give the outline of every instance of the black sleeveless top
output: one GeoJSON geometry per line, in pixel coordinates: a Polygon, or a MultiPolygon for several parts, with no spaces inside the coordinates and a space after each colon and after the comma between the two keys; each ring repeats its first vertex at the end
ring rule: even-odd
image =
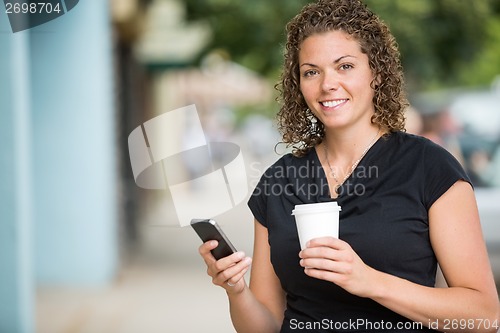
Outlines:
{"type": "MultiPolygon", "coordinates": [[[[443,148],[424,138],[400,132],[395,132],[379,139],[370,149],[350,176],[339,190],[337,201],[341,208],[340,217],[339,238],[347,242],[366,264],[377,270],[391,274],[425,286],[434,287],[437,261],[430,242],[428,218],[428,211],[432,204],[458,180],[471,181],[457,160],[443,148]]],[[[286,154],[264,172],[248,203],[255,218],[268,229],[272,265],[287,296],[287,306],[281,332],[432,332],[426,328],[415,329],[414,323],[370,299],[355,296],[332,283],[306,276],[299,264],[300,247],[294,217],[290,214],[296,204],[321,202],[331,200],[325,173],[316,152],[313,148],[306,156],[299,158],[286,154]]]]}

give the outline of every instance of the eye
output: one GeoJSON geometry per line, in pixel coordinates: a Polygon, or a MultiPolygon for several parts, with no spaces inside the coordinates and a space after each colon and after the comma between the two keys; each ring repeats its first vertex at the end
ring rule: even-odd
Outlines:
{"type": "Polygon", "coordinates": [[[339,67],[340,70],[345,70],[343,71],[348,70],[354,68],[354,66],[350,64],[341,64],[339,67]]]}
{"type": "Polygon", "coordinates": [[[310,77],[318,74],[319,73],[318,70],[314,69],[312,69],[304,71],[302,75],[305,77],[310,77]]]}

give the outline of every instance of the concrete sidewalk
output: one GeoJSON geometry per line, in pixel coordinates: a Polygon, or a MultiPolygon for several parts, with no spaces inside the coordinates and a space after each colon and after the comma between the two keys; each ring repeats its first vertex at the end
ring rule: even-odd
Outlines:
{"type": "Polygon", "coordinates": [[[37,332],[42,333],[159,333],[187,333],[210,332],[227,333],[234,332],[229,316],[227,299],[224,290],[213,286],[202,265],[159,267],[137,263],[124,268],[116,282],[106,288],[97,289],[83,288],[39,288],[37,295],[37,332]]]}

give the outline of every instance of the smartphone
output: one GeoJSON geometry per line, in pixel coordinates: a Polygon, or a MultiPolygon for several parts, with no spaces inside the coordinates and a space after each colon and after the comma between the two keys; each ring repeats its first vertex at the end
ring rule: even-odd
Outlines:
{"type": "Polygon", "coordinates": [[[237,251],[231,243],[220,227],[215,220],[211,219],[192,219],[190,224],[195,231],[199,236],[204,243],[210,240],[214,240],[218,241],[218,245],[215,249],[211,250],[214,257],[218,260],[224,257],[228,256],[237,251]]]}

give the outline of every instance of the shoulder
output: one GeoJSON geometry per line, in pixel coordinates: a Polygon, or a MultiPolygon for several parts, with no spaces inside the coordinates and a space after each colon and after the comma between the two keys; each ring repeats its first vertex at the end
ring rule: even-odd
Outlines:
{"type": "Polygon", "coordinates": [[[420,155],[420,157],[429,156],[441,158],[448,158],[453,156],[446,149],[434,142],[427,138],[417,135],[407,133],[403,132],[394,132],[389,135],[387,140],[389,145],[399,148],[403,152],[414,155],[420,155]]]}
{"type": "Polygon", "coordinates": [[[446,177],[452,174],[460,174],[460,178],[465,178],[465,173],[463,167],[460,163],[448,150],[434,142],[424,137],[402,132],[393,132],[386,136],[383,148],[383,157],[379,157],[385,162],[384,166],[397,166],[421,175],[427,179],[430,179],[429,175],[434,175],[437,177],[446,177]]]}
{"type": "Polygon", "coordinates": [[[299,157],[295,156],[291,153],[288,153],[282,156],[265,171],[263,177],[270,178],[278,175],[282,176],[287,174],[300,168],[307,168],[316,164],[317,164],[316,152],[313,147],[305,156],[299,157]]]}
{"type": "Polygon", "coordinates": [[[393,135],[393,139],[400,143],[401,151],[404,152],[404,166],[409,167],[413,174],[417,174],[423,186],[423,201],[427,209],[458,180],[464,180],[470,183],[469,177],[460,163],[448,150],[436,143],[426,138],[419,136],[400,132],[393,135]]]}
{"type": "Polygon", "coordinates": [[[393,132],[389,134],[389,141],[391,141],[395,144],[404,146],[413,147],[418,147],[439,146],[432,141],[424,137],[418,135],[406,133],[407,132],[396,131],[398,132],[393,132]]]}

